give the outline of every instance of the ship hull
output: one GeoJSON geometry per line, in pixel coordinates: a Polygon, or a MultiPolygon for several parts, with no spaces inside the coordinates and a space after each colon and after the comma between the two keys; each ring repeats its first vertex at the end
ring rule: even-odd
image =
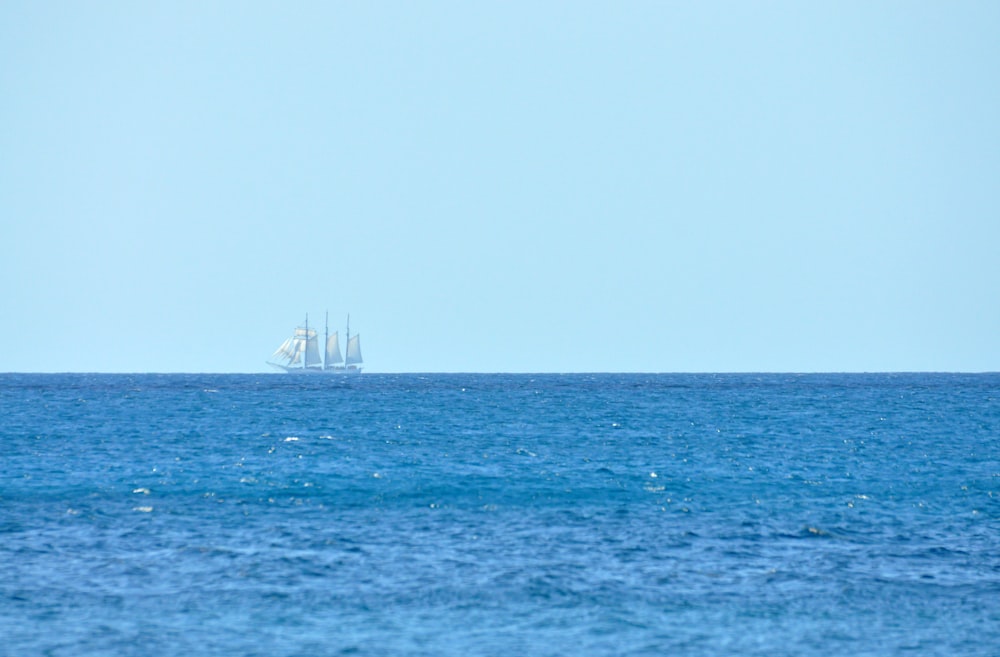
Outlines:
{"type": "Polygon", "coordinates": [[[269,364],[286,373],[292,374],[317,375],[353,375],[360,374],[363,368],[353,367],[336,367],[327,369],[312,367],[308,368],[294,367],[287,367],[272,363],[269,364]]]}

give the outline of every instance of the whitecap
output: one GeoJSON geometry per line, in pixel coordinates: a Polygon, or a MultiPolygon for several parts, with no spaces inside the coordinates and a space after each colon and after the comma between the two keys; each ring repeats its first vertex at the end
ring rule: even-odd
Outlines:
{"type": "Polygon", "coordinates": [[[134,507],[133,510],[138,512],[149,513],[153,511],[153,507],[151,506],[140,506],[138,507],[134,507]]]}
{"type": "Polygon", "coordinates": [[[284,442],[292,442],[299,441],[299,438],[294,436],[289,436],[284,439],[284,442]]]}
{"type": "Polygon", "coordinates": [[[141,487],[133,490],[132,493],[136,494],[140,494],[149,495],[151,491],[147,488],[141,487]]]}

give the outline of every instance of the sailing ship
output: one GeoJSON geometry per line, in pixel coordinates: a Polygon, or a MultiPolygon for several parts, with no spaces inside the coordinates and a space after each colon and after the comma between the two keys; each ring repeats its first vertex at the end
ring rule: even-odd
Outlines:
{"type": "Polygon", "coordinates": [[[309,327],[307,315],[303,326],[297,327],[292,336],[285,340],[266,363],[287,373],[310,373],[351,374],[360,373],[362,361],[359,335],[350,336],[349,314],[347,318],[346,341],[346,358],[341,356],[338,332],[329,333],[327,312],[324,340],[325,350],[321,356],[318,333],[309,327]]]}

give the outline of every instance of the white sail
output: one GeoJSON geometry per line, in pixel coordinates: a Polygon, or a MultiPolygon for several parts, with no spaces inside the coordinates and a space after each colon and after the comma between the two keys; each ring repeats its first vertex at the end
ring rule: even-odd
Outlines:
{"type": "Polygon", "coordinates": [[[318,348],[317,334],[315,330],[301,327],[295,329],[293,340],[295,355],[292,364],[297,364],[301,365],[304,361],[307,367],[321,364],[318,348]]]}
{"type": "Polygon", "coordinates": [[[294,357],[294,352],[292,349],[293,338],[287,338],[282,344],[272,355],[271,358],[277,360],[279,359],[284,360],[288,360],[294,357]]]}
{"type": "Polygon", "coordinates": [[[345,363],[348,365],[363,363],[362,359],[359,339],[359,335],[354,335],[348,339],[348,342],[346,350],[346,359],[345,363]]]}
{"type": "Polygon", "coordinates": [[[301,362],[301,354],[304,347],[305,341],[297,338],[294,336],[285,340],[279,348],[273,353],[271,358],[278,363],[285,366],[291,366],[301,362]]]}
{"type": "Polygon", "coordinates": [[[336,331],[333,335],[329,336],[326,346],[326,366],[329,367],[343,362],[339,345],[339,339],[338,334],[336,331]]]}
{"type": "Polygon", "coordinates": [[[295,329],[293,336],[285,340],[272,356],[272,360],[281,367],[302,367],[304,362],[306,367],[319,367],[322,363],[319,348],[317,334],[314,330],[300,327],[295,329]]]}
{"type": "Polygon", "coordinates": [[[319,348],[317,335],[315,331],[310,330],[310,334],[305,343],[305,363],[306,367],[322,366],[322,361],[319,348]]]}

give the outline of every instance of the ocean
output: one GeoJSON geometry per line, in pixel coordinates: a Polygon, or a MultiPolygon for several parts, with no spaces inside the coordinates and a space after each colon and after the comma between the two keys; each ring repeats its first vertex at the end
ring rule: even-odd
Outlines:
{"type": "Polygon", "coordinates": [[[359,376],[2,374],[0,383],[0,656],[302,655],[705,655],[1000,655],[1000,374],[363,375],[359,376]]]}

